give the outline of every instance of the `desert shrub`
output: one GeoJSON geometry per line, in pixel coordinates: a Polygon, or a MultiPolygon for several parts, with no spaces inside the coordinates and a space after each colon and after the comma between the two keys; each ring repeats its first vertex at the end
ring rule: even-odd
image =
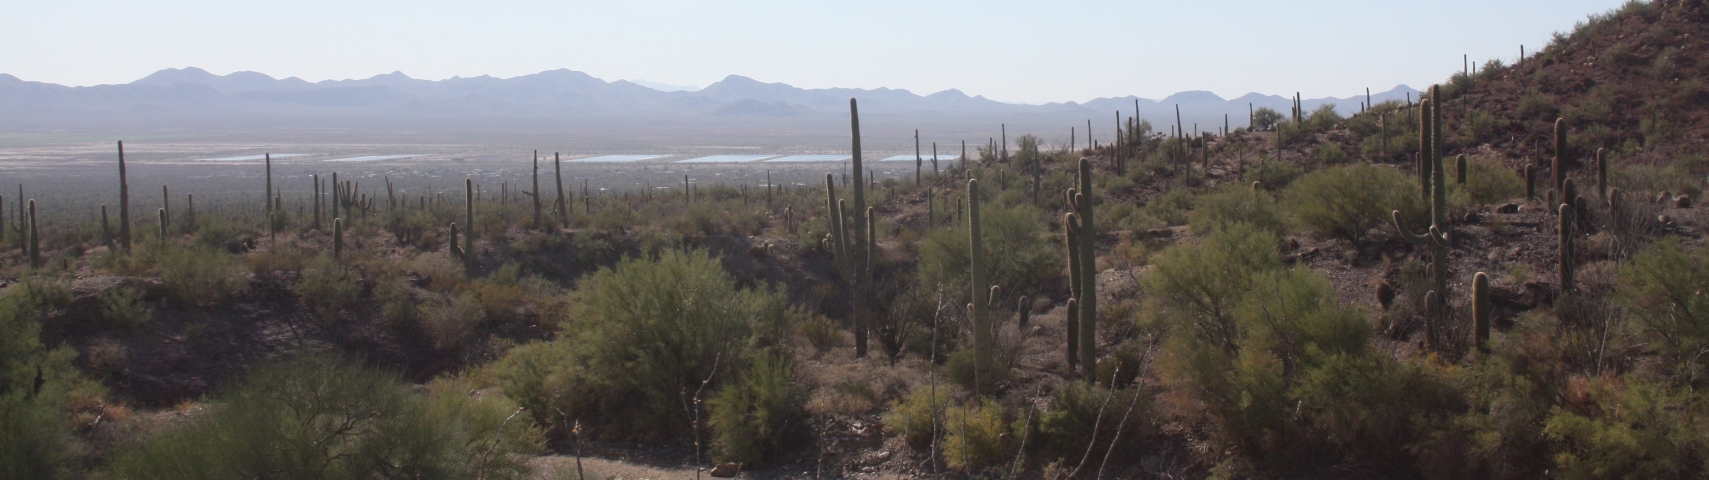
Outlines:
{"type": "Polygon", "coordinates": [[[791,332],[794,315],[782,294],[768,288],[739,289],[730,274],[705,251],[671,251],[654,258],[627,258],[610,268],[603,268],[581,280],[576,302],[563,324],[564,335],[547,346],[518,347],[506,356],[494,370],[507,394],[524,404],[552,406],[535,414],[538,422],[550,426],[561,416],[601,428],[604,436],[615,438],[685,438],[689,425],[684,419],[683,403],[708,380],[705,392],[714,392],[744,369],[756,348],[777,345],[791,332]]]}
{"type": "Polygon", "coordinates": [[[1195,206],[1189,217],[1189,224],[1194,234],[1203,235],[1217,227],[1240,222],[1246,223],[1277,236],[1285,234],[1285,220],[1273,197],[1266,192],[1255,191],[1248,186],[1230,185],[1211,193],[1199,196],[1194,200],[1195,206]]]}
{"type": "Polygon", "coordinates": [[[1192,209],[1193,197],[1191,192],[1186,189],[1171,189],[1162,196],[1147,203],[1141,208],[1141,212],[1146,216],[1162,221],[1167,226],[1185,225],[1189,220],[1189,213],[1192,209]]]}
{"type": "Polygon", "coordinates": [[[1332,165],[1341,163],[1347,158],[1347,154],[1338,143],[1323,143],[1313,147],[1312,154],[1313,160],[1323,165],[1332,165]]]}
{"type": "Polygon", "coordinates": [[[1270,130],[1283,118],[1282,114],[1274,110],[1267,107],[1259,107],[1253,114],[1251,128],[1258,130],[1270,130]]]}
{"type": "Polygon", "coordinates": [[[1116,392],[1083,382],[1070,382],[1057,391],[1048,409],[1040,414],[1038,420],[1038,441],[1056,458],[1076,458],[1083,455],[1090,447],[1096,453],[1108,449],[1111,441],[1120,441],[1117,451],[1127,452],[1138,445],[1143,435],[1144,419],[1153,418],[1151,411],[1151,395],[1141,395],[1138,388],[1121,389],[1116,392]],[[1133,407],[1134,411],[1123,424],[1122,417],[1134,401],[1141,402],[1133,407]]]}
{"type": "Polygon", "coordinates": [[[1337,125],[1343,122],[1345,118],[1338,114],[1334,104],[1323,104],[1311,112],[1305,121],[1304,127],[1310,132],[1324,132],[1333,128],[1337,125]]]}
{"type": "Polygon", "coordinates": [[[365,284],[362,279],[343,263],[332,259],[330,256],[323,255],[317,257],[304,266],[298,280],[291,289],[322,318],[332,317],[353,306],[363,298],[365,284]]]}
{"type": "Polygon", "coordinates": [[[418,255],[410,261],[407,267],[409,271],[414,273],[424,281],[426,289],[436,292],[446,292],[463,285],[466,280],[465,267],[447,254],[440,252],[418,255]]]}
{"type": "Polygon", "coordinates": [[[1520,175],[1497,160],[1478,157],[1480,158],[1468,158],[1467,163],[1468,168],[1466,189],[1471,201],[1477,204],[1491,204],[1519,197],[1524,194],[1524,180],[1520,175]]]}
{"type": "Polygon", "coordinates": [[[124,287],[108,289],[102,292],[98,298],[100,304],[102,320],[111,326],[129,332],[135,332],[148,322],[152,317],[152,310],[142,299],[142,292],[135,288],[124,287]]]}
{"type": "Polygon", "coordinates": [[[1199,244],[1179,244],[1171,246],[1153,257],[1153,269],[1141,280],[1145,290],[1165,313],[1188,322],[1193,331],[1212,337],[1218,343],[1234,343],[1234,310],[1240,297],[1250,286],[1256,273],[1280,268],[1281,262],[1275,237],[1248,224],[1235,223],[1226,227],[1214,229],[1207,240],[1199,244]]]}
{"type": "Polygon", "coordinates": [[[161,255],[158,267],[162,281],[175,298],[184,302],[203,306],[217,304],[243,291],[247,286],[247,280],[239,276],[240,264],[233,256],[222,251],[205,248],[195,249],[171,249],[161,255]]]}
{"type": "Polygon", "coordinates": [[[466,388],[442,383],[431,385],[426,395],[415,394],[396,375],[369,370],[344,361],[311,356],[257,368],[242,385],[224,392],[205,414],[143,440],[137,448],[116,458],[111,473],[118,478],[502,478],[523,478],[528,470],[518,453],[531,453],[541,447],[540,431],[523,422],[506,422],[517,408],[502,396],[468,397],[466,388]]]}
{"type": "Polygon", "coordinates": [[[1709,346],[1709,299],[1699,293],[1709,289],[1709,259],[1699,250],[1686,250],[1675,237],[1670,236],[1657,241],[1636,254],[1620,271],[1620,288],[1615,289],[1617,297],[1643,329],[1658,338],[1667,351],[1681,355],[1694,355],[1709,346]]]}
{"type": "MultiPolygon", "coordinates": [[[[1055,250],[1058,246],[1045,231],[1044,213],[1035,207],[1023,204],[1007,206],[988,203],[981,205],[982,239],[986,264],[985,280],[1009,292],[1030,291],[1053,282],[1060,274],[1060,256],[1055,250]]],[[[919,266],[917,270],[920,285],[926,288],[942,287],[950,291],[967,292],[970,267],[968,233],[964,224],[949,228],[935,229],[919,247],[919,266]]]]}
{"type": "Polygon", "coordinates": [[[1696,198],[1702,194],[1702,187],[1690,172],[1678,165],[1657,166],[1643,165],[1634,165],[1612,169],[1610,173],[1612,186],[1617,186],[1629,195],[1654,195],[1665,191],[1677,195],[1682,194],[1696,198]]]}
{"type": "Polygon", "coordinates": [[[1551,121],[1557,117],[1559,113],[1558,109],[1550,97],[1536,90],[1529,90],[1521,96],[1516,107],[1515,112],[1520,119],[1539,121],[1551,121]]]}
{"type": "Polygon", "coordinates": [[[1463,147],[1470,147],[1489,140],[1496,130],[1503,126],[1503,121],[1498,119],[1494,115],[1482,110],[1475,110],[1467,113],[1465,120],[1461,122],[1459,144],[1463,147]]]}
{"type": "Polygon", "coordinates": [[[479,327],[486,319],[478,299],[467,293],[454,293],[432,299],[421,305],[419,312],[420,329],[431,341],[434,347],[442,350],[455,351],[467,346],[479,327]]]}
{"type": "Polygon", "coordinates": [[[822,316],[815,315],[798,323],[797,329],[802,336],[806,338],[816,352],[821,353],[843,345],[843,332],[836,323],[822,316]]]}
{"type": "Polygon", "coordinates": [[[1015,454],[1004,406],[994,400],[986,398],[974,405],[951,407],[945,415],[946,435],[941,445],[945,462],[949,468],[968,471],[976,471],[989,466],[1000,465],[1011,460],[1015,454]]]}
{"type": "Polygon", "coordinates": [[[938,385],[934,396],[932,388],[925,386],[916,386],[905,396],[893,402],[889,410],[882,415],[882,421],[890,434],[902,436],[911,449],[922,450],[930,448],[936,434],[944,430],[944,415],[949,406],[951,395],[951,387],[947,385],[938,385]]]}
{"type": "Polygon", "coordinates": [[[1326,168],[1313,172],[1296,181],[1283,193],[1282,200],[1301,227],[1323,237],[1342,238],[1356,243],[1373,227],[1386,222],[1392,210],[1399,210],[1409,219],[1420,218],[1425,210],[1413,180],[1394,170],[1365,164],[1326,168]]]}
{"type": "Polygon", "coordinates": [[[1008,378],[1010,364],[1000,357],[1005,353],[1000,351],[994,352],[991,368],[987,370],[977,370],[973,348],[966,348],[951,353],[945,361],[944,368],[944,374],[948,380],[963,389],[974,392],[976,386],[982,386],[983,391],[990,391],[993,384],[1003,381],[1008,378]]]}
{"type": "Polygon", "coordinates": [[[67,406],[93,394],[99,395],[99,386],[83,378],[73,364],[78,352],[70,347],[48,348],[40,342],[41,320],[45,311],[39,298],[24,291],[27,281],[0,294],[0,478],[17,479],[76,478],[81,448],[70,427],[67,406]],[[37,391],[37,378],[44,380],[37,391]]]}
{"type": "Polygon", "coordinates": [[[755,356],[751,366],[733,382],[727,383],[709,399],[710,414],[707,425],[714,432],[711,444],[714,456],[719,462],[734,462],[745,465],[759,465],[789,448],[802,429],[803,407],[805,400],[805,391],[791,383],[794,362],[782,353],[766,353],[755,356]]]}
{"type": "Polygon", "coordinates": [[[1278,190],[1292,183],[1304,173],[1304,169],[1293,162],[1282,160],[1274,160],[1260,163],[1256,167],[1248,169],[1243,180],[1246,183],[1258,182],[1261,189],[1268,190],[1278,190]]]}
{"type": "Polygon", "coordinates": [[[1558,409],[1547,421],[1544,431],[1554,450],[1555,477],[1565,479],[1642,478],[1700,478],[1709,473],[1709,465],[1704,462],[1709,436],[1700,426],[1705,419],[1700,399],[1694,399],[1692,394],[1673,393],[1660,386],[1638,381],[1622,384],[1611,379],[1594,379],[1588,393],[1591,410],[1600,414],[1582,414],[1570,409],[1558,409]]]}

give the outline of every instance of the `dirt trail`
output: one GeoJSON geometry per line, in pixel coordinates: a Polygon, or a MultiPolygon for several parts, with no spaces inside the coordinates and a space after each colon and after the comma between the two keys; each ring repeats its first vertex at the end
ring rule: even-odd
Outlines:
{"type": "MultiPolygon", "coordinates": [[[[581,461],[584,475],[589,479],[662,480],[691,479],[695,477],[695,470],[688,468],[670,468],[646,465],[617,460],[589,457],[583,457],[581,461]]],[[[575,458],[571,456],[553,455],[535,458],[531,463],[534,471],[532,478],[538,480],[577,479],[575,458]]],[[[701,479],[711,479],[710,475],[703,473],[701,479]]]]}

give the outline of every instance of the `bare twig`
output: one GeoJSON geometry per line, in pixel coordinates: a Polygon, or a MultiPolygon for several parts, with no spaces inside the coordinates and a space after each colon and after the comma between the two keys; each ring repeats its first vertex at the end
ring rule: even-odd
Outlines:
{"type": "Polygon", "coordinates": [[[502,439],[502,434],[504,429],[512,419],[525,410],[525,407],[520,407],[503,421],[498,428],[493,442],[482,456],[482,460],[477,471],[477,478],[485,478],[484,471],[490,459],[493,452],[499,444],[502,439]]]}
{"type": "MultiPolygon", "coordinates": [[[[1096,478],[1101,479],[1102,473],[1120,438],[1123,429],[1139,398],[1143,394],[1142,390],[1146,375],[1149,371],[1153,356],[1154,342],[1148,346],[1144,362],[1144,366],[1137,379],[1134,389],[1134,396],[1116,429],[1114,435],[1098,468],[1096,478]]],[[[1111,396],[1115,395],[1114,382],[1112,378],[1111,389],[1111,396]]]]}
{"type": "Polygon", "coordinates": [[[1112,388],[1111,394],[1107,396],[1100,408],[1094,423],[1092,433],[1088,441],[1088,447],[1081,460],[1074,470],[1067,475],[1067,478],[1074,478],[1083,467],[1094,449],[1097,435],[1105,409],[1114,396],[1114,392],[1113,388],[1120,369],[1119,363],[1112,368],[1112,375],[1110,384],[1112,388]]]}
{"type": "MultiPolygon", "coordinates": [[[[721,361],[722,351],[715,356],[713,365],[706,378],[701,382],[691,400],[688,396],[682,398],[685,411],[690,420],[695,452],[694,463],[696,467],[695,479],[701,478],[701,473],[704,469],[702,463],[702,453],[699,433],[700,419],[700,398],[704,390],[718,370],[721,361]]],[[[685,389],[679,395],[686,393],[685,389]]]]}

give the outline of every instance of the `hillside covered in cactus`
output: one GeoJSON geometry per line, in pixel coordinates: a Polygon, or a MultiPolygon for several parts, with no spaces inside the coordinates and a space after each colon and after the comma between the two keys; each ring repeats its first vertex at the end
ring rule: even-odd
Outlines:
{"type": "Polygon", "coordinates": [[[974,148],[915,142],[915,160],[885,161],[862,145],[862,97],[836,99],[849,161],[801,166],[601,167],[644,178],[636,189],[590,184],[585,165],[544,150],[500,163],[449,162],[415,170],[310,163],[266,153],[256,162],[214,166],[136,159],[149,138],[102,144],[100,164],[17,170],[18,191],[0,193],[0,478],[1023,478],[1498,479],[1701,478],[1709,474],[1709,249],[1703,193],[1709,174],[1709,7],[1697,0],[1653,0],[1594,16],[1513,65],[1491,60],[1410,96],[1342,110],[1296,97],[1280,108],[1253,108],[1247,127],[1147,121],[1149,104],[1116,116],[1116,142],[1053,144],[999,122],[995,139],[965,138],[974,148]]]}

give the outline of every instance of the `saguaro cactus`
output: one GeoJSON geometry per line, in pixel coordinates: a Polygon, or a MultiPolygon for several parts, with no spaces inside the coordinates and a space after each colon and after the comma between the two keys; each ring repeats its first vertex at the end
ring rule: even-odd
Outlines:
{"type": "Polygon", "coordinates": [[[318,231],[321,227],[322,196],[323,194],[322,183],[318,174],[310,174],[313,185],[313,197],[312,201],[313,219],[313,228],[318,231]]]}
{"type": "Polygon", "coordinates": [[[534,216],[533,221],[534,228],[539,229],[543,229],[544,225],[542,219],[542,205],[540,197],[539,178],[539,160],[537,149],[534,154],[533,165],[533,188],[531,196],[533,201],[533,210],[534,216]]]}
{"type": "Polygon", "coordinates": [[[1429,164],[1432,154],[1431,127],[1433,123],[1431,115],[1433,100],[1427,98],[1420,101],[1419,114],[1420,119],[1419,154],[1416,161],[1417,171],[1421,190],[1421,198],[1430,199],[1430,169],[1429,164]]]}
{"type": "Polygon", "coordinates": [[[968,184],[968,211],[970,274],[970,283],[972,299],[972,327],[974,331],[975,377],[975,392],[981,391],[981,381],[988,381],[987,376],[992,366],[991,357],[993,346],[993,335],[987,309],[989,291],[985,279],[985,264],[980,219],[978,179],[969,179],[968,184]]]}
{"type": "Polygon", "coordinates": [[[36,201],[32,198],[28,203],[28,252],[30,267],[37,268],[41,267],[36,207],[36,201]]]}
{"type": "Polygon", "coordinates": [[[1524,165],[1523,172],[1525,187],[1525,197],[1527,201],[1529,201],[1536,198],[1535,187],[1535,170],[1533,166],[1529,165],[1524,165]]]}
{"type": "MultiPolygon", "coordinates": [[[[276,221],[269,215],[275,210],[275,206],[271,201],[274,190],[271,175],[271,166],[270,153],[264,153],[265,173],[265,187],[263,199],[268,205],[264,212],[268,214],[270,221],[276,221]]],[[[166,188],[163,185],[163,190],[166,188]]]]}
{"type": "Polygon", "coordinates": [[[1464,185],[1467,181],[1467,168],[1468,170],[1467,160],[1464,154],[1459,154],[1456,159],[1456,184],[1464,185]]]}
{"type": "Polygon", "coordinates": [[[343,229],[343,225],[342,218],[333,218],[334,236],[334,259],[340,259],[342,255],[343,243],[342,233],[343,229]]]}
{"type": "Polygon", "coordinates": [[[1095,333],[1097,306],[1096,275],[1097,277],[1095,244],[1096,230],[1094,219],[1093,172],[1091,162],[1083,157],[1079,162],[1079,190],[1074,197],[1074,206],[1078,216],[1080,260],[1081,292],[1079,305],[1080,335],[1080,355],[1087,372],[1096,372],[1095,333]]]}
{"type": "Polygon", "coordinates": [[[1025,328],[1029,323],[1030,316],[1033,304],[1030,296],[1021,296],[1017,302],[1017,327],[1021,328],[1025,328]]]}
{"type": "Polygon", "coordinates": [[[163,206],[161,209],[164,213],[161,219],[161,228],[162,232],[165,232],[170,218],[170,198],[168,185],[162,184],[163,206]]]}
{"type": "MultiPolygon", "coordinates": [[[[1430,188],[1431,224],[1423,235],[1415,234],[1406,225],[1399,210],[1392,211],[1391,216],[1402,237],[1411,244],[1429,248],[1431,257],[1431,290],[1447,295],[1447,280],[1448,240],[1446,234],[1446,178],[1438,148],[1439,144],[1434,138],[1421,138],[1421,157],[1425,160],[1430,188]]],[[[1433,111],[1420,115],[1430,119],[1431,128],[1425,130],[1432,135],[1439,133],[1439,114],[1433,98],[1420,103],[1433,111]]],[[[1436,340],[1436,324],[1438,320],[1435,315],[1427,315],[1426,323],[1432,342],[1436,340]]],[[[1440,312],[1436,305],[1427,305],[1427,312],[1440,312]]]]}
{"type": "Polygon", "coordinates": [[[1473,277],[1472,315],[1474,326],[1474,346],[1479,353],[1488,352],[1488,342],[1490,335],[1490,315],[1492,306],[1490,292],[1490,284],[1487,275],[1483,272],[1476,272],[1473,277]]]}
{"type": "Polygon", "coordinates": [[[561,172],[561,162],[559,152],[554,152],[554,163],[556,187],[556,199],[554,205],[554,209],[559,217],[559,223],[567,227],[568,225],[568,201],[565,196],[561,172]]]}
{"type": "Polygon", "coordinates": [[[1563,294],[1571,292],[1574,288],[1574,260],[1576,256],[1574,248],[1574,221],[1573,208],[1569,205],[1563,204],[1558,207],[1559,220],[1558,233],[1559,250],[1558,267],[1560,287],[1563,294]]]}
{"type": "Polygon", "coordinates": [[[1607,199],[1608,191],[1607,183],[1608,169],[1604,149],[1598,148],[1595,154],[1596,156],[1595,160],[1597,165],[1598,196],[1607,199]]]}
{"type": "Polygon", "coordinates": [[[128,252],[132,245],[130,222],[128,186],[122,141],[118,141],[118,155],[120,187],[120,243],[124,250],[128,252]]]}
{"type": "MultiPolygon", "coordinates": [[[[465,182],[466,218],[466,223],[469,229],[463,240],[464,242],[460,257],[464,259],[466,264],[473,265],[474,255],[473,240],[475,236],[474,228],[473,211],[474,199],[472,191],[473,184],[471,178],[466,177],[465,182]]],[[[453,233],[452,242],[454,245],[457,239],[453,233]]],[[[455,232],[455,224],[453,224],[453,232],[455,232]]]]}
{"type": "Polygon", "coordinates": [[[165,208],[159,208],[157,211],[159,223],[158,228],[159,242],[161,250],[164,251],[166,247],[168,235],[168,226],[167,222],[168,214],[165,208]]]}
{"type": "MultiPolygon", "coordinates": [[[[1081,297],[1082,285],[1082,277],[1080,273],[1081,263],[1079,259],[1079,236],[1078,217],[1074,212],[1065,214],[1064,228],[1065,234],[1065,247],[1069,264],[1070,296],[1065,313],[1066,325],[1066,358],[1071,372],[1079,365],[1079,320],[1077,299],[1081,297]]],[[[1075,188],[1070,188],[1067,192],[1070,206],[1075,195],[1075,188]]]]}
{"type": "Polygon", "coordinates": [[[1566,179],[1567,157],[1567,131],[1564,119],[1558,118],[1554,125],[1554,140],[1555,152],[1551,171],[1553,179],[1551,186],[1557,191],[1561,190],[1566,179]]]}

